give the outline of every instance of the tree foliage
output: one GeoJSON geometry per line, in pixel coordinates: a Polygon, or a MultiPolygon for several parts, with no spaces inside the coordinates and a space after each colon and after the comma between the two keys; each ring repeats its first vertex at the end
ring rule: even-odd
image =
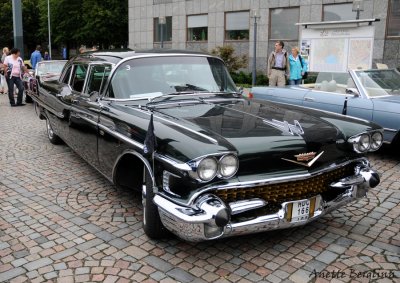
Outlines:
{"type": "Polygon", "coordinates": [[[221,58],[225,63],[230,73],[231,72],[235,72],[242,68],[246,68],[247,67],[248,57],[245,55],[239,56],[235,55],[235,51],[233,46],[229,45],[224,45],[226,46],[217,46],[216,48],[212,49],[211,54],[212,54],[221,58]]]}
{"type": "MultiPolygon", "coordinates": [[[[112,45],[118,47],[122,45],[126,45],[128,41],[128,0],[109,0],[105,1],[91,0],[50,0],[52,44],[60,47],[63,45],[71,47],[77,47],[83,44],[89,46],[98,45],[102,48],[108,48],[112,45]]],[[[48,0],[22,0],[23,12],[23,20],[24,42],[27,50],[32,51],[38,43],[46,46],[48,39],[48,13],[47,6],[48,0]]],[[[13,46],[13,27],[12,4],[12,0],[0,0],[0,41],[3,46],[13,46]]]]}

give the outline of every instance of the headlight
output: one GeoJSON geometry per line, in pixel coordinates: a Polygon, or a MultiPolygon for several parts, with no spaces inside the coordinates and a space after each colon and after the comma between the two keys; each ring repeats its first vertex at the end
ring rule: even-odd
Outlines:
{"type": "Polygon", "coordinates": [[[358,150],[361,152],[366,152],[370,147],[371,138],[370,137],[368,134],[362,134],[360,137],[358,144],[358,150]]]}
{"type": "Polygon", "coordinates": [[[371,150],[377,150],[382,146],[383,140],[383,135],[379,132],[375,132],[371,137],[371,150]]]}
{"type": "Polygon", "coordinates": [[[230,154],[223,156],[219,161],[219,168],[218,172],[221,177],[223,178],[227,178],[231,177],[237,172],[238,168],[238,164],[239,164],[238,160],[236,156],[231,154],[230,154]]]}
{"type": "Polygon", "coordinates": [[[381,132],[379,131],[372,131],[374,132],[367,133],[363,133],[363,134],[351,137],[348,141],[349,143],[353,144],[353,149],[358,153],[364,153],[368,151],[375,151],[379,149],[382,145],[383,143],[383,136],[381,132]]]}
{"type": "Polygon", "coordinates": [[[209,181],[213,179],[216,175],[217,174],[218,166],[217,160],[213,157],[207,157],[200,161],[200,162],[197,167],[197,173],[200,179],[204,181],[209,181]]]}

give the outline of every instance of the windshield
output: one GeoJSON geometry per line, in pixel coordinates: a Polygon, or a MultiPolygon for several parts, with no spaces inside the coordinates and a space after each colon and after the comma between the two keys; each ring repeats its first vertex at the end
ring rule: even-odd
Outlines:
{"type": "Polygon", "coordinates": [[[66,63],[67,62],[45,62],[47,63],[42,63],[38,64],[37,71],[37,75],[41,75],[50,73],[53,74],[61,74],[63,68],[66,63]]]}
{"type": "Polygon", "coordinates": [[[349,73],[333,72],[320,72],[316,80],[315,86],[314,88],[321,91],[332,92],[345,95],[346,93],[346,89],[351,88],[356,88],[355,84],[349,73]]]}
{"type": "Polygon", "coordinates": [[[207,57],[193,56],[167,56],[165,57],[152,57],[132,59],[121,64],[115,72],[111,81],[109,95],[114,98],[129,99],[144,97],[153,97],[165,94],[189,92],[195,93],[200,92],[236,92],[236,88],[224,64],[219,59],[207,57]]]}
{"type": "Polygon", "coordinates": [[[360,82],[364,87],[369,97],[373,97],[389,95],[400,95],[400,73],[395,70],[367,70],[365,71],[357,71],[355,72],[360,82]]]}

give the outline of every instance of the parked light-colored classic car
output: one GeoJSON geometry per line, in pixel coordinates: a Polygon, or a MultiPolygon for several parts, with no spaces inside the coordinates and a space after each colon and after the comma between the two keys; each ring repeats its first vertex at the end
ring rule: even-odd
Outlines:
{"type": "Polygon", "coordinates": [[[262,99],[278,102],[291,104],[333,112],[364,119],[375,122],[384,128],[384,142],[398,144],[400,141],[399,129],[400,131],[400,73],[395,69],[373,69],[369,70],[352,70],[346,73],[323,72],[319,73],[315,83],[283,88],[271,87],[254,87],[251,91],[253,98],[262,99]]]}

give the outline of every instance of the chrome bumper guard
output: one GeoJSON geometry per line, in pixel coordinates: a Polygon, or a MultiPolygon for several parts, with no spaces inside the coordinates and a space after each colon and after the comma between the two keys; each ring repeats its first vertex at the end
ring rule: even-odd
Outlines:
{"type": "Polygon", "coordinates": [[[366,196],[367,190],[374,187],[379,184],[379,176],[374,170],[363,164],[355,166],[355,175],[339,180],[330,185],[330,190],[341,189],[342,192],[334,199],[326,202],[321,195],[315,196],[312,214],[304,220],[299,221],[291,219],[292,211],[289,210],[294,202],[285,202],[281,204],[281,208],[277,213],[260,216],[252,219],[240,222],[231,222],[230,217],[236,214],[265,206],[267,204],[264,200],[258,199],[252,199],[226,204],[218,197],[208,193],[201,196],[197,199],[192,207],[180,206],[158,194],[154,198],[154,202],[158,207],[161,220],[166,228],[181,238],[185,240],[194,242],[214,239],[231,236],[288,228],[303,225],[316,219],[323,215],[356,199],[366,196]]]}

